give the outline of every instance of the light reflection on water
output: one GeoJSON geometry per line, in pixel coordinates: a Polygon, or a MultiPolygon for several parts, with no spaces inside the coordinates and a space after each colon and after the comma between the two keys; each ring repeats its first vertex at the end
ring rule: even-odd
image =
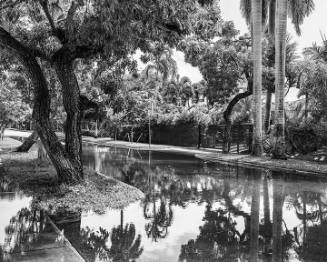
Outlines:
{"type": "Polygon", "coordinates": [[[80,232],[87,230],[89,235],[93,232],[99,238],[95,241],[103,241],[101,248],[92,241],[87,242],[91,246],[97,246],[97,249],[91,248],[87,252],[81,248],[81,241],[76,241],[75,245],[80,245],[80,252],[90,261],[188,261],[323,261],[326,255],[325,248],[327,233],[327,193],[327,184],[319,181],[297,178],[281,173],[204,163],[192,157],[175,154],[141,151],[105,147],[89,146],[84,151],[85,164],[96,170],[135,186],[143,191],[146,196],[144,200],[131,204],[123,210],[110,210],[101,215],[92,213],[82,214],[80,232]],[[129,225],[136,229],[130,234],[124,233],[122,229],[129,225]],[[117,237],[117,228],[121,230],[121,237],[117,237]],[[139,241],[135,247],[136,238],[139,241]],[[101,236],[106,235],[105,241],[101,236]]]}
{"type": "MultiPolygon", "coordinates": [[[[156,152],[138,151],[108,147],[86,146],[84,150],[84,160],[86,165],[108,175],[117,178],[142,190],[145,194],[145,199],[131,204],[122,210],[108,210],[102,214],[91,212],[85,213],[64,211],[54,217],[60,229],[64,229],[64,233],[84,258],[88,261],[181,261],[189,262],[208,261],[324,261],[327,256],[327,183],[316,179],[310,180],[280,173],[205,163],[191,156],[156,152]]],[[[4,251],[21,252],[28,249],[37,239],[38,233],[45,230],[44,215],[39,211],[32,211],[28,208],[32,199],[23,195],[12,185],[0,179],[0,262],[4,251]]]]}

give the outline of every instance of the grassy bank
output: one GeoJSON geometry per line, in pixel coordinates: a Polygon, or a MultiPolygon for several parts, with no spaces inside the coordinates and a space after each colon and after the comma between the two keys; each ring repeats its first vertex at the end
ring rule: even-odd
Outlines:
{"type": "Polygon", "coordinates": [[[33,205],[47,210],[51,212],[56,212],[56,210],[63,208],[74,211],[78,210],[85,211],[92,210],[96,212],[102,212],[107,208],[122,208],[130,203],[140,199],[144,196],[142,192],[136,188],[116,180],[97,173],[89,169],[84,170],[85,176],[85,180],[79,184],[75,185],[59,185],[57,178],[56,171],[50,163],[45,161],[41,163],[37,158],[37,150],[34,147],[29,153],[19,153],[2,151],[0,154],[1,163],[0,168],[0,180],[2,191],[7,192],[12,192],[23,191],[25,194],[33,196],[33,205]]]}

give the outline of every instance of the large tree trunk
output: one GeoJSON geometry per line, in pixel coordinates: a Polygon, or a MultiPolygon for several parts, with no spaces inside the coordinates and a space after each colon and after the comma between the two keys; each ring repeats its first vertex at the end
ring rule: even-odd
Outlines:
{"type": "Polygon", "coordinates": [[[36,125],[36,130],[46,150],[48,155],[57,171],[59,181],[67,183],[75,183],[81,180],[81,173],[75,169],[71,161],[66,156],[66,154],[61,144],[52,128],[49,120],[50,106],[50,98],[46,80],[39,64],[28,48],[24,47],[7,32],[2,28],[0,26],[0,45],[5,48],[18,58],[24,66],[32,83],[34,94],[34,100],[33,115],[36,125]]]}
{"type": "Polygon", "coordinates": [[[262,141],[263,140],[262,133],[262,42],[262,0],[251,0],[252,10],[252,30],[253,42],[252,47],[253,51],[253,83],[254,103],[254,107],[253,111],[254,117],[253,143],[252,154],[257,156],[261,156],[263,152],[263,148],[262,141]]]}
{"type": "Polygon", "coordinates": [[[243,99],[251,95],[252,94],[252,90],[248,90],[245,92],[237,94],[232,100],[231,100],[223,114],[225,123],[224,135],[223,148],[223,153],[227,153],[230,151],[231,143],[231,128],[232,124],[231,119],[231,114],[235,105],[242,99],[243,99]]]}
{"type": "Polygon", "coordinates": [[[285,73],[286,49],[287,11],[287,0],[277,0],[276,15],[275,46],[275,85],[275,117],[274,121],[273,142],[274,147],[272,153],[272,157],[276,159],[286,159],[285,127],[284,100],[285,73]]]}
{"type": "Polygon", "coordinates": [[[69,51],[63,48],[54,55],[54,66],[62,87],[63,98],[63,102],[67,117],[65,123],[64,129],[65,131],[65,149],[71,161],[80,174],[83,174],[82,161],[82,145],[81,128],[80,124],[81,120],[80,99],[80,92],[76,76],[73,69],[72,60],[70,59],[70,55],[69,51]]]}
{"type": "Polygon", "coordinates": [[[37,140],[38,139],[38,135],[37,131],[33,131],[31,135],[24,140],[23,144],[19,146],[16,150],[16,152],[28,152],[30,149],[34,144],[37,140]]]}

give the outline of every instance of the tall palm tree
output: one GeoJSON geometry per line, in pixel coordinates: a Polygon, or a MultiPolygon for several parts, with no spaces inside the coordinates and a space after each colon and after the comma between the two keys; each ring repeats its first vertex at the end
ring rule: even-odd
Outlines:
{"type": "Polygon", "coordinates": [[[309,15],[313,11],[314,7],[313,0],[277,0],[276,3],[275,26],[275,109],[274,130],[273,134],[274,138],[273,152],[273,158],[280,159],[286,159],[285,127],[284,91],[285,87],[286,42],[287,30],[287,21],[288,7],[290,10],[291,20],[295,27],[297,34],[301,34],[300,26],[303,22],[305,17],[309,15]]]}
{"type": "Polygon", "coordinates": [[[261,0],[251,0],[252,16],[252,37],[253,45],[252,43],[253,61],[253,83],[254,105],[254,109],[253,111],[254,115],[253,148],[252,153],[257,156],[261,156],[263,151],[262,140],[262,78],[262,14],[263,4],[261,0]]]}
{"type": "Polygon", "coordinates": [[[275,37],[275,109],[274,130],[273,134],[274,138],[273,158],[282,159],[286,159],[285,144],[285,126],[284,103],[284,94],[285,72],[286,50],[287,21],[287,17],[288,5],[287,0],[277,0],[276,4],[275,37]]]}

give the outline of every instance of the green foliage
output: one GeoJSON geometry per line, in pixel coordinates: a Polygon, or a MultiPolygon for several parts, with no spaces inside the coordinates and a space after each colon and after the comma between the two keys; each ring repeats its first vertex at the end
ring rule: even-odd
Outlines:
{"type": "Polygon", "coordinates": [[[5,126],[12,122],[22,122],[31,119],[31,110],[30,106],[31,98],[29,91],[29,86],[25,75],[21,67],[14,60],[14,64],[10,65],[9,62],[10,59],[7,53],[3,53],[0,62],[2,71],[0,73],[1,84],[0,93],[0,119],[1,125],[5,126]]]}
{"type": "Polygon", "coordinates": [[[326,112],[327,108],[327,64],[321,61],[305,60],[298,64],[299,75],[301,74],[298,86],[300,89],[299,96],[307,95],[308,99],[308,108],[310,108],[310,114],[315,121],[327,120],[327,116],[326,112]]]}

